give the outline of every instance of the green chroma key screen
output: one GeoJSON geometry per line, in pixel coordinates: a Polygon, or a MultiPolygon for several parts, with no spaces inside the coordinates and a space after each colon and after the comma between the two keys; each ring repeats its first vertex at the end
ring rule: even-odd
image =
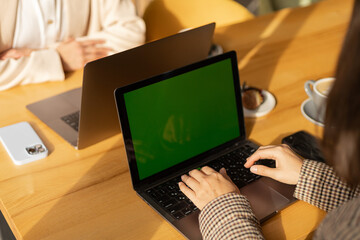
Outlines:
{"type": "Polygon", "coordinates": [[[125,103],[140,181],[146,178],[204,152],[238,137],[240,134],[231,63],[231,59],[226,59],[141,88],[124,94],[125,103]]]}

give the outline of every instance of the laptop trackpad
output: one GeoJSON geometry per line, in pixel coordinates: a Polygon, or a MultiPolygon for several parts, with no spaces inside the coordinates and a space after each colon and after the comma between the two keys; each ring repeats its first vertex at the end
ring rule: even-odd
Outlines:
{"type": "Polygon", "coordinates": [[[257,181],[240,189],[240,192],[248,198],[252,207],[254,213],[259,220],[262,221],[266,220],[266,218],[270,216],[277,211],[281,209],[288,204],[289,204],[290,200],[276,191],[272,188],[267,185],[260,180],[257,181]]]}

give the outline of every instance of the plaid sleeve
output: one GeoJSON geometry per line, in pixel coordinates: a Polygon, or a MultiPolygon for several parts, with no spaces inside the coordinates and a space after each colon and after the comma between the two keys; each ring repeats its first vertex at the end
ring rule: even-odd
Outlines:
{"type": "Polygon", "coordinates": [[[331,167],[323,163],[315,161],[309,160],[305,160],[301,168],[300,177],[298,182],[294,193],[294,197],[300,200],[307,202],[328,212],[329,211],[339,206],[345,202],[355,197],[360,195],[360,188],[351,188],[339,178],[331,167]]]}
{"type": "Polygon", "coordinates": [[[259,222],[253,213],[251,209],[249,201],[242,195],[235,193],[228,193],[217,198],[207,204],[201,212],[199,218],[200,226],[200,230],[204,239],[255,239],[264,239],[259,222]]]}

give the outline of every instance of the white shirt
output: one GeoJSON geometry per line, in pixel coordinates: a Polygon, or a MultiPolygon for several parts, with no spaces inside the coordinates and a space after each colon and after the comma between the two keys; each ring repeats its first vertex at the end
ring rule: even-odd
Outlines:
{"type": "Polygon", "coordinates": [[[18,4],[17,15],[17,19],[13,44],[13,48],[21,48],[44,49],[57,42],[64,40],[64,35],[66,31],[66,25],[64,22],[65,16],[64,5],[61,0],[20,0],[18,4]]]}

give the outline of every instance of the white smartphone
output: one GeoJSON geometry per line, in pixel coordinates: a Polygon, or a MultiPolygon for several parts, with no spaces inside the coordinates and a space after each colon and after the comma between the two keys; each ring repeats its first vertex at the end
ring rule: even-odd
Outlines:
{"type": "Polygon", "coordinates": [[[5,148],[12,160],[16,165],[21,165],[37,160],[44,158],[48,155],[48,150],[43,143],[39,137],[28,122],[20,122],[12,125],[0,128],[0,139],[5,148]]]}

